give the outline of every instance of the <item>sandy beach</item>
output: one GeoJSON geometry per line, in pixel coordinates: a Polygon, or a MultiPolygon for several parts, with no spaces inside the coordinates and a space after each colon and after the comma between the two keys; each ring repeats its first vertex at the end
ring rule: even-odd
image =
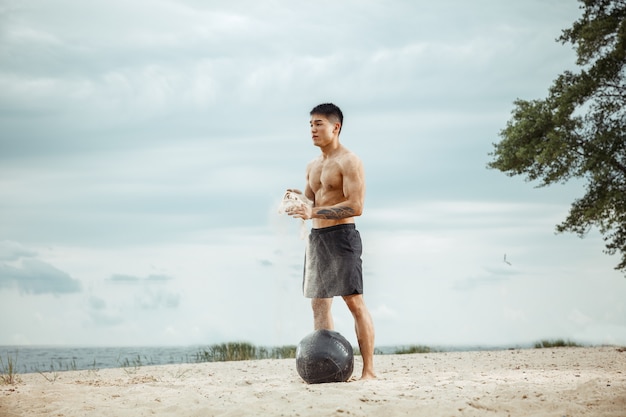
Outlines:
{"type": "MultiPolygon", "coordinates": [[[[626,417],[626,351],[616,347],[595,347],[466,352],[446,352],[404,355],[376,355],[375,360],[379,379],[371,381],[310,385],[303,382],[297,373],[294,359],[207,363],[63,372],[56,374],[22,374],[18,384],[0,386],[0,417],[51,416],[57,417],[100,416],[114,417],[165,416],[378,416],[604,416],[626,417]]],[[[360,375],[361,357],[355,357],[355,375],[360,375]]]]}

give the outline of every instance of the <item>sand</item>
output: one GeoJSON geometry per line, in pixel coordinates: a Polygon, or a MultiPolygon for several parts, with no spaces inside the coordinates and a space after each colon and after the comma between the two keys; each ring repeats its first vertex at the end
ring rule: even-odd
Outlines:
{"type": "MultiPolygon", "coordinates": [[[[379,379],[371,381],[308,385],[298,377],[294,359],[171,365],[163,366],[64,372],[56,374],[20,374],[21,383],[13,385],[0,385],[0,417],[30,416],[76,417],[93,416],[121,417],[160,416],[444,416],[626,416],[626,351],[615,347],[596,347],[436,353],[404,355],[376,355],[375,362],[379,379]]],[[[361,371],[360,357],[355,358],[355,375],[361,371]]]]}

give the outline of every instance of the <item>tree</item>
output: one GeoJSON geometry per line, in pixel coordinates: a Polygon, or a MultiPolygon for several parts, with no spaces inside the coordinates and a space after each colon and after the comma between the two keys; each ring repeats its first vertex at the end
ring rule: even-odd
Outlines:
{"type": "Polygon", "coordinates": [[[606,246],[605,252],[611,255],[621,253],[621,261],[614,269],[626,271],[626,0],[581,0],[582,17],[556,40],[576,47],[578,72],[565,71],[554,81],[545,99],[528,101],[516,99],[512,117],[500,133],[501,141],[493,144],[494,149],[489,155],[493,157],[487,167],[500,170],[510,176],[524,175],[527,181],[539,181],[538,187],[565,182],[574,178],[583,180],[586,191],[582,197],[574,201],[565,220],[556,227],[557,232],[572,232],[583,238],[592,227],[596,227],[603,236],[606,246]]]}

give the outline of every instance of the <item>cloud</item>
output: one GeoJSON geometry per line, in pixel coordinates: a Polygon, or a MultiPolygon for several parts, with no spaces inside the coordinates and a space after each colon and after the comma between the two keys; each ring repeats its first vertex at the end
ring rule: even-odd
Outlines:
{"type": "Polygon", "coordinates": [[[6,264],[0,264],[0,288],[5,287],[17,286],[21,292],[29,294],[53,294],[57,295],[81,292],[81,282],[73,278],[68,274],[45,262],[35,259],[23,259],[17,267],[6,264]]]}
{"type": "Polygon", "coordinates": [[[166,282],[172,280],[173,278],[167,275],[157,274],[153,274],[146,277],[146,281],[151,282],[166,282]]]}
{"type": "Polygon", "coordinates": [[[159,290],[160,291],[148,290],[146,291],[135,295],[135,305],[139,308],[143,310],[173,309],[178,308],[180,301],[180,294],[159,290]]]}
{"type": "Polygon", "coordinates": [[[22,258],[29,258],[34,257],[38,254],[36,252],[27,248],[16,242],[6,240],[4,241],[0,241],[0,261],[14,261],[18,260],[22,258]]]}
{"type": "Polygon", "coordinates": [[[478,287],[503,284],[504,283],[513,277],[520,274],[517,270],[513,269],[507,265],[500,267],[484,267],[482,273],[480,274],[461,279],[455,282],[452,287],[453,289],[463,291],[476,289],[478,287]]]}
{"type": "Polygon", "coordinates": [[[106,301],[103,299],[99,297],[95,296],[91,296],[88,300],[89,306],[92,310],[102,310],[106,308],[106,301]]]}
{"type": "Polygon", "coordinates": [[[125,321],[124,317],[119,314],[115,313],[108,312],[103,310],[93,310],[89,312],[89,316],[94,324],[98,326],[106,326],[104,327],[112,326],[122,325],[125,321]]]}
{"type": "Polygon", "coordinates": [[[385,320],[398,319],[399,315],[398,311],[392,308],[385,304],[381,304],[372,309],[371,313],[374,318],[378,320],[385,320]]]}
{"type": "Polygon", "coordinates": [[[107,301],[100,296],[92,295],[87,299],[87,311],[92,323],[98,326],[108,327],[123,324],[125,321],[124,317],[120,311],[113,311],[108,308],[107,301]]]}
{"type": "Polygon", "coordinates": [[[107,328],[116,327],[119,331],[126,325],[132,326],[145,320],[151,312],[178,309],[182,296],[176,291],[162,287],[172,280],[171,276],[160,274],[152,274],[144,277],[120,274],[116,274],[104,280],[104,283],[115,284],[92,288],[93,293],[87,299],[84,307],[90,320],[88,324],[107,328]],[[127,287],[122,290],[118,287],[121,285],[127,287]]]}
{"type": "Polygon", "coordinates": [[[128,283],[132,284],[136,283],[138,284],[142,283],[146,284],[153,283],[161,283],[169,281],[173,279],[173,278],[167,275],[159,274],[152,274],[145,277],[140,277],[131,275],[121,274],[114,274],[108,278],[107,281],[115,283],[128,283]]]}
{"type": "Polygon", "coordinates": [[[135,283],[140,282],[141,278],[133,276],[120,274],[114,274],[108,279],[110,282],[121,283],[135,283]]]}
{"type": "Polygon", "coordinates": [[[258,261],[259,265],[266,267],[269,267],[274,265],[274,264],[271,260],[265,259],[259,259],[258,261]]]}
{"type": "MultiPolygon", "coordinates": [[[[181,296],[179,293],[160,288],[155,290],[154,285],[165,285],[174,279],[170,276],[165,274],[151,274],[145,277],[122,274],[114,274],[105,281],[116,284],[124,284],[131,285],[133,288],[130,293],[125,295],[131,297],[132,301],[117,307],[122,311],[129,311],[135,308],[142,310],[174,309],[179,307],[181,296]]],[[[96,298],[91,304],[91,308],[98,314],[99,319],[105,318],[99,311],[104,310],[107,304],[103,299],[96,298]]],[[[118,302],[121,297],[117,297],[118,302]]],[[[105,319],[104,323],[109,323],[105,319]]]]}

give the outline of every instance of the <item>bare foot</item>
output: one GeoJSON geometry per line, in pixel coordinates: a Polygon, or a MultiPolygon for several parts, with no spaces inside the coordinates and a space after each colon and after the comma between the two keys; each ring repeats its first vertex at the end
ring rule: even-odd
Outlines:
{"type": "Polygon", "coordinates": [[[355,382],[359,381],[372,380],[377,379],[377,376],[373,373],[363,373],[360,378],[355,377],[357,376],[352,375],[346,382],[355,382]]]}
{"type": "Polygon", "coordinates": [[[360,380],[372,380],[377,378],[377,376],[372,372],[363,372],[362,376],[361,376],[360,380]]]}

